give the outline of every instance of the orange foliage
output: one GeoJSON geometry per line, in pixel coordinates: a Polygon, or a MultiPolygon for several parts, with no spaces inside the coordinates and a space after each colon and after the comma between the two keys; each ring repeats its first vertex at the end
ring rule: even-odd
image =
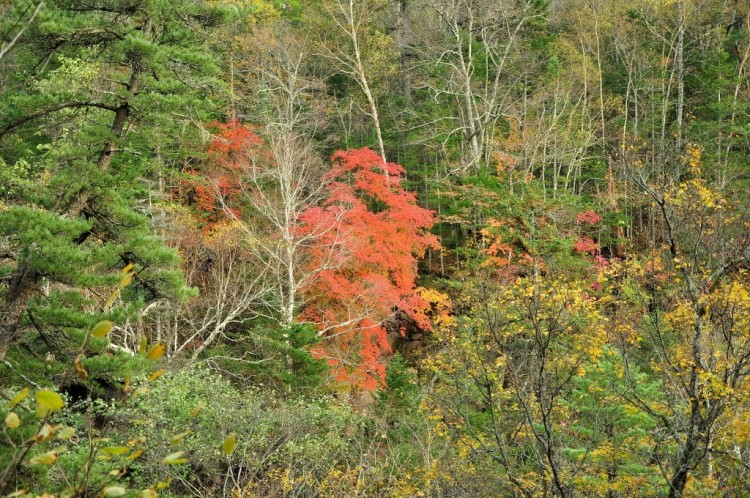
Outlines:
{"type": "Polygon", "coordinates": [[[385,369],[380,356],[390,350],[382,322],[397,309],[413,317],[421,328],[429,330],[431,325],[427,315],[431,305],[416,292],[417,258],[422,257],[427,249],[440,247],[437,238],[427,231],[434,223],[434,212],[418,207],[414,194],[405,191],[400,185],[405,170],[395,163],[385,163],[370,149],[364,149],[336,152],[332,157],[333,166],[324,180],[330,183],[330,194],[323,205],[310,207],[303,215],[301,230],[311,232],[327,228],[311,251],[309,270],[321,269],[306,287],[307,305],[301,318],[317,323],[328,339],[318,353],[325,356],[338,369],[338,378],[367,389],[373,389],[384,377],[385,369]],[[351,352],[359,359],[353,362],[351,352]]]}

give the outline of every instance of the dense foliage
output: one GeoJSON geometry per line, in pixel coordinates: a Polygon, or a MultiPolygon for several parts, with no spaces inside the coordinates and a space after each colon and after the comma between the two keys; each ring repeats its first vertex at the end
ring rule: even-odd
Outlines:
{"type": "Polygon", "coordinates": [[[201,0],[9,0],[0,7],[0,497],[406,497],[747,496],[750,492],[750,213],[747,155],[750,151],[750,4],[720,0],[201,0]]]}

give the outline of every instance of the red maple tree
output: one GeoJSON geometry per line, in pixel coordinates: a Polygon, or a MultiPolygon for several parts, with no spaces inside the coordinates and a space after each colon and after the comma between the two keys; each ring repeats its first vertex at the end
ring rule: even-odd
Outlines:
{"type": "MultiPolygon", "coordinates": [[[[379,155],[368,148],[335,152],[331,158],[332,165],[317,184],[326,190],[323,199],[305,207],[286,224],[274,231],[275,225],[261,219],[264,215],[278,217],[278,213],[258,209],[282,201],[279,181],[266,181],[264,173],[278,168],[269,145],[250,127],[234,121],[224,124],[213,124],[217,132],[208,149],[209,159],[187,185],[194,209],[205,230],[212,231],[223,219],[241,223],[248,231],[265,230],[260,236],[269,250],[259,255],[261,259],[276,254],[276,245],[282,254],[286,244],[294,244],[295,256],[284,263],[296,266],[291,286],[282,274],[278,276],[281,291],[295,294],[282,299],[300,310],[294,320],[315,323],[323,339],[314,352],[328,359],[338,379],[366,389],[374,389],[385,377],[384,354],[390,351],[383,322],[397,311],[408,314],[425,330],[431,329],[427,314],[431,306],[416,292],[417,262],[427,249],[440,247],[437,238],[428,231],[435,221],[432,211],[418,207],[415,195],[402,188],[403,168],[395,163],[384,163],[379,155]]],[[[292,178],[286,186],[291,189],[297,188],[292,178]]],[[[270,271],[277,260],[272,259],[266,269],[270,271]]],[[[290,321],[287,315],[280,323],[290,321]]]]}
{"type": "Polygon", "coordinates": [[[305,288],[306,304],[300,318],[317,324],[325,340],[315,353],[328,358],[339,379],[370,390],[384,378],[385,370],[381,355],[390,351],[383,322],[397,310],[407,313],[424,329],[430,330],[430,323],[426,315],[430,305],[416,293],[417,261],[428,248],[439,248],[438,239],[428,231],[434,224],[433,212],[417,205],[415,195],[401,188],[404,169],[395,163],[384,163],[378,154],[367,148],[336,152],[332,157],[333,166],[324,179],[330,186],[330,194],[322,205],[310,207],[302,216],[300,230],[318,230],[322,227],[336,226],[326,231],[311,250],[310,267],[318,270],[305,288]]]}

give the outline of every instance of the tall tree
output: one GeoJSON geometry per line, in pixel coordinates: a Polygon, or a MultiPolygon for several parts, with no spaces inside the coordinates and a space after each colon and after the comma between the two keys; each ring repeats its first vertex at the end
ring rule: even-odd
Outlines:
{"type": "Polygon", "coordinates": [[[8,58],[2,61],[5,71],[12,64],[17,71],[4,85],[1,98],[0,144],[6,164],[31,163],[36,188],[17,192],[9,201],[11,207],[3,212],[0,232],[11,249],[5,265],[6,275],[0,315],[0,357],[4,357],[27,323],[35,324],[35,313],[57,313],[42,327],[76,327],[87,321],[84,314],[74,317],[63,310],[91,311],[112,306],[100,287],[113,282],[112,269],[132,263],[136,265],[135,285],[122,296],[135,302],[179,293],[182,285],[175,254],[149,231],[146,213],[152,187],[135,187],[165,165],[178,160],[185,152],[180,146],[190,144],[185,125],[204,120],[212,108],[212,96],[222,87],[213,77],[217,70],[216,60],[204,48],[205,31],[223,19],[221,10],[196,4],[183,5],[159,0],[144,2],[116,1],[103,4],[60,1],[49,2],[8,58]],[[72,296],[81,292],[84,303],[72,296]]]}

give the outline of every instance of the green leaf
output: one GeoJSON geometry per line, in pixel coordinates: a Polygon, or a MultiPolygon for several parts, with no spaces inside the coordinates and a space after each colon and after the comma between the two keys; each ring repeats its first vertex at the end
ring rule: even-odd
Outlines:
{"type": "Polygon", "coordinates": [[[61,440],[65,440],[69,439],[75,435],[76,431],[76,429],[72,427],[65,427],[57,433],[57,439],[61,440]]]}
{"type": "Polygon", "coordinates": [[[111,331],[113,327],[113,322],[106,320],[101,321],[94,326],[92,330],[92,336],[97,337],[104,337],[108,335],[111,331]]]}
{"type": "Polygon", "coordinates": [[[229,455],[235,451],[236,447],[236,437],[234,434],[230,434],[230,435],[226,437],[223,443],[222,448],[223,453],[229,455]]]}
{"type": "Polygon", "coordinates": [[[60,395],[54,392],[47,390],[41,390],[36,392],[35,398],[39,406],[43,406],[48,412],[52,412],[62,408],[66,405],[60,395]]]}

